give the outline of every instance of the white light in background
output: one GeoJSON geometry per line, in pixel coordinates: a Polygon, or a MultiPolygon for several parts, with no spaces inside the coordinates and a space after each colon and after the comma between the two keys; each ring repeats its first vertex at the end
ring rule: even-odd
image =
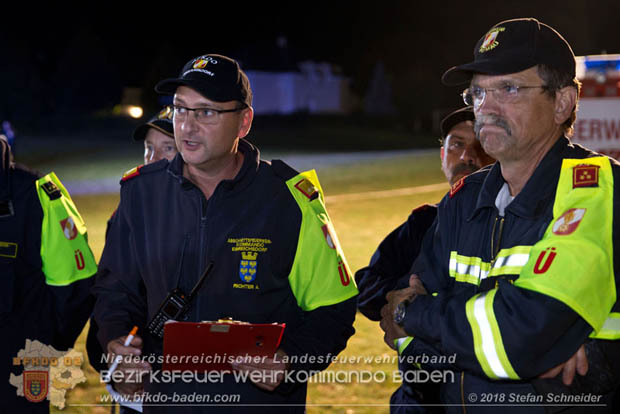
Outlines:
{"type": "Polygon", "coordinates": [[[141,107],[137,106],[129,106],[127,110],[130,117],[137,119],[142,117],[143,115],[143,110],[141,107]]]}

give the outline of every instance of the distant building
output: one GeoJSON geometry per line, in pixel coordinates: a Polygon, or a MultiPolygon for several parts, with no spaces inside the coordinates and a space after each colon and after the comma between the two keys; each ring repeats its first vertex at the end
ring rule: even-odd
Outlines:
{"type": "Polygon", "coordinates": [[[253,107],[257,115],[278,114],[286,115],[301,112],[308,112],[314,114],[343,114],[351,112],[352,100],[349,79],[337,73],[331,64],[306,61],[298,64],[299,71],[287,71],[283,72],[256,70],[247,70],[246,73],[250,81],[253,92],[253,107]]]}

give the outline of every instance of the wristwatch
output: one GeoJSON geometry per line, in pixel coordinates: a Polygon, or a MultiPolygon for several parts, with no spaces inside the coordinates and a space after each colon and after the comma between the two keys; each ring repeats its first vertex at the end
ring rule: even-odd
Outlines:
{"type": "Polygon", "coordinates": [[[404,321],[406,313],[406,307],[410,304],[410,300],[404,300],[397,305],[395,309],[393,317],[396,324],[402,327],[402,325],[404,321]]]}

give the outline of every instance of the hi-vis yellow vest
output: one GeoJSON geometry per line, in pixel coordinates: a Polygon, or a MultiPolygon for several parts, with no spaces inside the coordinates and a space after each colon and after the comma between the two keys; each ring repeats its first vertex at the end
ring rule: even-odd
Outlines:
{"type": "Polygon", "coordinates": [[[302,220],[295,259],[288,278],[291,289],[296,298],[299,307],[306,311],[310,311],[322,306],[328,306],[341,302],[358,294],[355,282],[325,207],[323,193],[315,171],[311,170],[300,174],[290,179],[286,183],[290,191],[302,211],[302,220]]]}
{"type": "Polygon", "coordinates": [[[43,218],[41,232],[41,256],[46,283],[53,286],[65,286],[77,281],[91,277],[97,272],[97,266],[93,254],[87,242],[87,230],[83,220],[73,202],[69,194],[56,175],[52,172],[36,181],[36,188],[43,212],[43,218]]]}

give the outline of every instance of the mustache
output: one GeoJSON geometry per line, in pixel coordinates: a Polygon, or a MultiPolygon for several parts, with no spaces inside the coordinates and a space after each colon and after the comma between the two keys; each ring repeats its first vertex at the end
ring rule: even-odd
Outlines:
{"type": "Polygon", "coordinates": [[[479,166],[474,164],[469,164],[462,163],[455,165],[452,171],[452,175],[457,175],[462,173],[466,173],[468,175],[476,171],[481,168],[479,166]]]}
{"type": "Polygon", "coordinates": [[[505,130],[509,136],[512,134],[511,129],[506,120],[496,115],[490,114],[488,115],[481,115],[477,116],[474,125],[474,131],[477,138],[480,139],[480,130],[485,126],[491,126],[489,125],[497,126],[505,130]]]}

